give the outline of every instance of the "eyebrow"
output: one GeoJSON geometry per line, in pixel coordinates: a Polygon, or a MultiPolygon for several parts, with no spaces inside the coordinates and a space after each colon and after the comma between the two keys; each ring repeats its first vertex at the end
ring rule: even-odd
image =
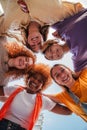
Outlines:
{"type": "Polygon", "coordinates": [[[57,72],[53,75],[56,76],[58,73],[57,72]]]}

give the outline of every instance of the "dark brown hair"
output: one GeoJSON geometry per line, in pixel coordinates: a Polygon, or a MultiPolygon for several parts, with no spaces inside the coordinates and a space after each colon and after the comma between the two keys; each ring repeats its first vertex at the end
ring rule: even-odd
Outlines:
{"type": "MultiPolygon", "coordinates": [[[[69,90],[69,88],[67,86],[59,84],[60,83],[56,82],[52,74],[53,68],[57,66],[62,66],[68,69],[70,69],[68,67],[62,64],[56,64],[51,68],[50,73],[50,74],[53,80],[59,85],[63,88],[65,88],[68,92],[69,90]]],[[[72,74],[72,76],[76,81],[77,77],[76,74],[71,70],[72,74]]]]}

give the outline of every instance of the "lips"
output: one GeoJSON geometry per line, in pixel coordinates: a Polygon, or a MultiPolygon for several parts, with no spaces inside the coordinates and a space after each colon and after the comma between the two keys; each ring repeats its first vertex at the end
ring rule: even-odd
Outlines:
{"type": "Polygon", "coordinates": [[[36,87],[37,89],[37,84],[31,81],[29,83],[29,89],[30,87],[33,91],[36,87]]]}
{"type": "Polygon", "coordinates": [[[35,41],[36,39],[37,41],[37,37],[32,37],[31,39],[35,41]]]}
{"type": "Polygon", "coordinates": [[[66,83],[69,82],[70,79],[68,75],[64,77],[62,81],[62,82],[66,83]]]}

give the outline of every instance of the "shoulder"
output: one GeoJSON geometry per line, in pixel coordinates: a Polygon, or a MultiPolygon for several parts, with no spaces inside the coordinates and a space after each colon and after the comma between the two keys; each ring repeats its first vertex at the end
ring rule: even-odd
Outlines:
{"type": "Polygon", "coordinates": [[[46,96],[42,96],[42,100],[43,106],[42,105],[43,109],[51,110],[56,104],[56,103],[47,97],[46,96]]]}
{"type": "Polygon", "coordinates": [[[10,85],[11,86],[7,86],[3,87],[5,96],[8,96],[14,92],[19,86],[15,85],[14,86],[10,85]]]}
{"type": "Polygon", "coordinates": [[[81,71],[79,76],[80,78],[85,77],[87,78],[87,67],[82,70],[81,71]]]}

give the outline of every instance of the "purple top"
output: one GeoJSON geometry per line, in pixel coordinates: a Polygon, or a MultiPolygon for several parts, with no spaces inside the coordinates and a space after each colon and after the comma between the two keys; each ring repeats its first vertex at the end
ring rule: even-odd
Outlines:
{"type": "Polygon", "coordinates": [[[66,42],[69,47],[72,54],[73,54],[72,58],[74,66],[74,70],[77,71],[79,71],[87,65],[87,9],[83,9],[83,10],[73,16],[70,17],[63,20],[63,21],[55,23],[56,24],[52,25],[52,28],[56,29],[60,35],[66,42]]]}

